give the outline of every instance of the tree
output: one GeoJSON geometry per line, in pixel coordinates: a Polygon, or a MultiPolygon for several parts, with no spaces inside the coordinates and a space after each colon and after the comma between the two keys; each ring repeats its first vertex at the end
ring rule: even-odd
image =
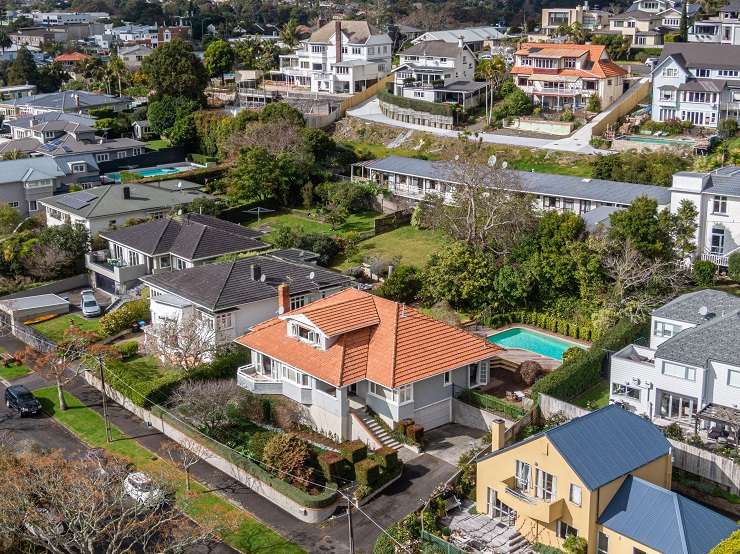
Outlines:
{"type": "Polygon", "coordinates": [[[267,200],[269,198],[275,198],[286,204],[290,188],[291,183],[296,183],[299,175],[291,157],[287,154],[272,154],[262,147],[254,147],[243,151],[228,174],[229,194],[233,199],[241,201],[267,200]]]}
{"type": "Polygon", "coordinates": [[[151,332],[147,334],[146,349],[151,353],[168,364],[179,369],[188,374],[214,357],[217,349],[218,332],[213,329],[215,325],[195,316],[178,319],[166,319],[153,324],[151,332]]]}
{"type": "Polygon", "coordinates": [[[191,489],[190,482],[190,472],[192,467],[201,460],[205,460],[208,455],[208,450],[195,440],[188,438],[184,438],[178,443],[170,445],[166,450],[169,458],[171,462],[185,473],[185,488],[188,493],[191,489]]]}
{"type": "MultiPolygon", "coordinates": [[[[90,554],[124,552],[155,552],[166,554],[186,551],[195,545],[210,540],[210,533],[197,528],[172,504],[167,503],[157,506],[133,501],[125,491],[123,484],[128,472],[128,464],[112,457],[99,460],[66,460],[60,451],[47,454],[37,452],[16,454],[9,449],[2,449],[0,453],[0,534],[13,552],[40,551],[62,554],[90,554]]],[[[156,482],[158,487],[170,490],[164,483],[156,482]]]]}
{"type": "Polygon", "coordinates": [[[141,70],[147,81],[149,88],[154,90],[157,97],[167,96],[188,98],[202,104],[204,100],[203,94],[208,82],[207,72],[203,64],[192,51],[191,47],[178,38],[171,42],[161,45],[150,55],[143,59],[141,70]]]}
{"type": "Polygon", "coordinates": [[[486,99],[486,105],[487,121],[490,126],[492,117],[493,95],[498,94],[501,85],[507,77],[507,71],[505,62],[501,56],[493,56],[492,58],[481,60],[476,67],[475,72],[475,79],[482,80],[487,82],[490,88],[487,92],[486,99]]]}
{"type": "Polygon", "coordinates": [[[740,530],[737,530],[724,540],[713,548],[708,554],[735,554],[740,551],[740,530]]]}
{"type": "Polygon", "coordinates": [[[613,60],[619,60],[624,59],[629,51],[631,44],[631,38],[628,36],[623,36],[619,34],[612,35],[595,35],[592,40],[593,44],[605,45],[608,53],[613,60]]]}
{"type": "Polygon", "coordinates": [[[2,204],[0,207],[0,235],[4,235],[12,233],[17,226],[23,219],[17,209],[11,207],[7,204],[2,204]]]}
{"type": "Polygon", "coordinates": [[[734,281],[740,283],[740,252],[733,252],[728,258],[728,276],[734,281]]]}
{"type": "Polygon", "coordinates": [[[627,209],[611,214],[610,221],[609,238],[618,243],[623,243],[628,241],[641,253],[650,258],[671,258],[672,252],[668,230],[658,213],[656,200],[643,196],[634,200],[627,209]]]}
{"type": "Polygon", "coordinates": [[[695,284],[701,287],[709,287],[713,285],[715,281],[717,271],[717,267],[713,262],[706,260],[698,260],[694,262],[692,269],[692,278],[695,284]]]}
{"type": "Polygon", "coordinates": [[[282,433],[274,436],[268,441],[264,448],[262,458],[265,465],[277,478],[291,483],[295,486],[304,490],[311,487],[310,482],[313,478],[313,469],[311,465],[311,449],[308,444],[293,433],[282,433]]]}
{"type": "Polygon", "coordinates": [[[110,77],[116,80],[117,84],[117,90],[119,96],[123,94],[123,79],[129,73],[122,59],[117,55],[111,55],[106,68],[106,71],[110,77]]]}
{"type": "Polygon", "coordinates": [[[382,284],[375,292],[378,296],[402,303],[410,303],[415,302],[420,292],[422,284],[417,269],[412,266],[400,265],[402,266],[395,267],[390,276],[386,278],[382,284]]]}
{"type": "Polygon", "coordinates": [[[527,386],[533,385],[537,378],[537,377],[541,375],[543,371],[539,363],[533,360],[526,360],[519,366],[519,373],[522,380],[527,386]]]}
{"type": "Polygon", "coordinates": [[[7,85],[32,84],[37,84],[39,76],[37,67],[32,55],[27,48],[23,47],[18,51],[15,59],[8,70],[7,77],[7,85]]]}
{"type": "Polygon", "coordinates": [[[168,138],[175,144],[186,144],[194,141],[196,134],[195,122],[192,114],[200,107],[197,101],[183,97],[164,96],[150,103],[147,112],[147,118],[153,131],[168,138]]]}
{"type": "Polygon", "coordinates": [[[679,29],[679,34],[680,42],[688,42],[688,24],[689,26],[687,10],[688,1],[683,1],[682,6],[681,15],[679,29]]]}
{"type": "Polygon", "coordinates": [[[11,47],[12,43],[8,33],[4,29],[0,29],[0,47],[4,55],[4,53],[6,48],[11,47]]]}
{"type": "Polygon", "coordinates": [[[63,83],[69,80],[70,76],[59,62],[53,62],[44,66],[39,70],[38,79],[38,88],[40,92],[54,92],[60,89],[63,83]]]}
{"type": "Polygon", "coordinates": [[[516,175],[510,171],[482,165],[455,162],[447,165],[444,169],[450,176],[450,180],[456,183],[450,199],[438,194],[426,196],[422,210],[422,221],[428,227],[445,232],[453,238],[474,247],[499,255],[507,255],[522,235],[534,228],[535,220],[532,198],[522,192],[521,184],[516,175]]]}
{"type": "Polygon", "coordinates": [[[232,379],[197,381],[187,381],[178,386],[167,402],[172,406],[194,426],[205,431],[206,435],[214,435],[229,422],[229,411],[239,403],[240,399],[247,393],[232,379]]]}
{"type": "Polygon", "coordinates": [[[566,539],[563,544],[564,549],[567,554],[587,554],[588,550],[588,543],[584,537],[580,537],[576,535],[568,535],[566,539]]]}
{"type": "Polygon", "coordinates": [[[224,82],[224,74],[232,69],[234,63],[235,57],[234,51],[228,42],[221,40],[217,40],[210,43],[207,48],[204,55],[204,60],[205,66],[209,74],[213,77],[219,77],[223,85],[224,82]]]}
{"type": "Polygon", "coordinates": [[[259,113],[260,122],[277,122],[282,121],[295,126],[301,127],[305,126],[305,121],[302,113],[286,102],[277,102],[266,105],[259,113]]]}
{"type": "Polygon", "coordinates": [[[299,39],[297,31],[298,22],[295,18],[291,18],[282,28],[280,32],[280,39],[287,47],[292,49],[296,47],[298,43],[299,39]]]}
{"type": "Polygon", "coordinates": [[[600,98],[599,98],[598,94],[595,93],[588,97],[587,111],[594,113],[598,113],[602,110],[600,98]]]}

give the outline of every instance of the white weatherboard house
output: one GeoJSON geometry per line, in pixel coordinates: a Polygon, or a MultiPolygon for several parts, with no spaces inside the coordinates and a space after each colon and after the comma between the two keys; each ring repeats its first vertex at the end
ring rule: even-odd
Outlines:
{"type": "Polygon", "coordinates": [[[374,33],[366,21],[337,21],[327,23],[317,30],[291,54],[280,56],[280,74],[284,75],[286,81],[293,86],[310,88],[311,92],[343,93],[354,94],[365,89],[387,75],[391,71],[392,39],[385,33],[374,33]]]}
{"type": "Polygon", "coordinates": [[[612,355],[610,366],[610,401],[619,402],[628,409],[662,424],[675,422],[693,426],[697,419],[708,419],[721,413],[736,425],[740,420],[740,298],[721,291],[707,289],[682,295],[652,312],[649,347],[630,345],[612,355]]]}
{"type": "Polygon", "coordinates": [[[416,309],[355,289],[348,289],[292,311],[287,304],[287,296],[281,295],[280,315],[254,327],[251,331],[237,339],[238,343],[250,349],[252,364],[238,369],[237,378],[239,384],[256,394],[281,394],[304,408],[307,416],[319,431],[339,439],[360,439],[372,444],[399,448],[400,444],[388,438],[366,410],[371,410],[390,426],[403,419],[411,418],[427,430],[452,422],[453,397],[460,391],[488,384],[491,361],[501,349],[482,338],[424,315],[416,309]]]}
{"type": "Polygon", "coordinates": [[[688,42],[703,42],[718,43],[732,45],[740,45],[740,0],[732,0],[720,9],[718,15],[714,17],[710,17],[696,22],[690,27],[688,37],[688,42]]]}
{"type": "Polygon", "coordinates": [[[734,119],[740,122],[740,46],[705,43],[672,43],[665,45],[660,59],[653,69],[652,120],[659,121],[677,119],[698,126],[715,128],[722,119],[734,119]]]}

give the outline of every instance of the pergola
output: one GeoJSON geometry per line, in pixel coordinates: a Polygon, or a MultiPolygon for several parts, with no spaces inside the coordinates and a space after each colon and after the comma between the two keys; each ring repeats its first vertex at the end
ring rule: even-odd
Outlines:
{"type": "Polygon", "coordinates": [[[729,428],[731,436],[734,438],[734,444],[737,449],[740,444],[740,409],[714,404],[709,404],[696,414],[695,419],[695,428],[698,428],[698,424],[700,420],[708,421],[729,428]]]}

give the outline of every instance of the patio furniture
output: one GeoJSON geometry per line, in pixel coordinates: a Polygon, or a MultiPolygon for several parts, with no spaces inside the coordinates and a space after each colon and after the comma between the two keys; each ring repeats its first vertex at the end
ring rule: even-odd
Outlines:
{"type": "Polygon", "coordinates": [[[525,397],[525,395],[523,391],[514,391],[513,393],[517,400],[522,401],[525,397]]]}
{"type": "Polygon", "coordinates": [[[506,400],[512,402],[516,401],[516,399],[512,391],[506,391],[505,394],[506,400]]]}
{"type": "Polygon", "coordinates": [[[454,495],[453,495],[445,500],[445,512],[448,513],[453,510],[459,508],[461,504],[458,498],[454,495]]]}

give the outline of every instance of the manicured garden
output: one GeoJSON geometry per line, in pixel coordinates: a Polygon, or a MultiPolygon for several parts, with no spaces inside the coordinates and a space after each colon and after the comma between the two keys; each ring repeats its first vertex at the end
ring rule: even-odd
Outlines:
{"type": "Polygon", "coordinates": [[[164,139],[157,139],[151,140],[145,143],[147,148],[154,150],[159,150],[167,148],[171,146],[168,140],[164,139]]]}
{"type": "MultiPolygon", "coordinates": [[[[259,222],[254,220],[248,225],[253,228],[268,225],[274,229],[279,226],[285,226],[293,228],[301,228],[306,233],[329,233],[344,234],[350,232],[366,233],[374,229],[374,219],[380,214],[373,211],[364,211],[356,213],[350,213],[345,221],[333,231],[330,225],[313,212],[305,210],[293,210],[289,212],[282,212],[262,214],[259,222]]],[[[270,241],[271,233],[265,236],[266,240],[270,241]]]]}
{"type": "Polygon", "coordinates": [[[266,526],[258,522],[220,496],[198,483],[192,484],[190,493],[186,493],[184,473],[175,468],[124,434],[117,427],[112,426],[113,443],[106,442],[104,421],[95,411],[87,407],[71,394],[65,393],[68,410],[59,411],[56,387],[49,387],[34,392],[46,411],[91,447],[102,448],[132,463],[140,470],[151,475],[164,477],[175,489],[178,508],[206,528],[218,524],[218,532],[223,540],[241,552],[276,551],[292,554],[303,552],[301,548],[286,540],[266,526]]]}
{"type": "Polygon", "coordinates": [[[33,324],[32,327],[51,340],[58,343],[64,338],[65,331],[71,326],[74,325],[87,332],[99,332],[100,328],[100,318],[88,319],[76,314],[63,314],[51,319],[41,322],[33,324]]]}

